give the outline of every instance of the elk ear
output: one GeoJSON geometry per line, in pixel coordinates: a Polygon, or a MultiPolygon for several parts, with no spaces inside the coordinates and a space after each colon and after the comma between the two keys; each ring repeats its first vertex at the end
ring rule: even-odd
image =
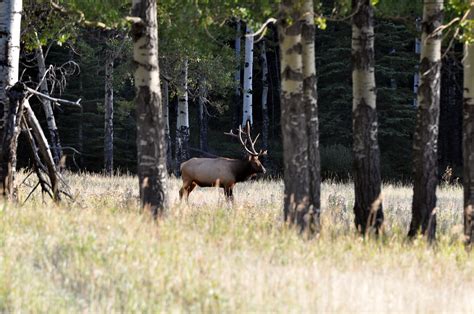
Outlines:
{"type": "Polygon", "coordinates": [[[262,151],[258,154],[261,156],[266,156],[267,154],[267,150],[263,150],[265,151],[262,151]]]}
{"type": "Polygon", "coordinates": [[[252,155],[248,155],[248,161],[251,161],[253,157],[252,155]]]}

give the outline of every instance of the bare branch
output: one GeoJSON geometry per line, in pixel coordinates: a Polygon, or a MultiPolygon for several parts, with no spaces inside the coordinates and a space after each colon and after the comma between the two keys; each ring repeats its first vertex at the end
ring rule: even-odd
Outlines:
{"type": "Polygon", "coordinates": [[[260,35],[258,39],[254,41],[257,43],[264,37],[265,31],[268,25],[271,24],[276,23],[277,21],[277,19],[273,18],[269,18],[261,27],[257,32],[250,34],[246,34],[245,37],[255,37],[259,35],[260,35]]]}
{"type": "Polygon", "coordinates": [[[52,97],[39,92],[36,90],[29,87],[26,87],[26,88],[28,92],[37,96],[45,98],[56,103],[66,104],[67,105],[71,105],[79,107],[81,107],[80,101],[82,100],[80,99],[79,99],[75,102],[63,99],[57,98],[52,97]]]}
{"type": "Polygon", "coordinates": [[[38,91],[43,82],[46,78],[46,76],[48,73],[49,72],[53,69],[53,67],[51,64],[45,72],[39,83],[38,83],[36,88],[34,89],[37,91],[38,91]]]}
{"type": "Polygon", "coordinates": [[[142,18],[138,17],[128,16],[124,18],[126,19],[125,20],[132,23],[141,25],[145,25],[145,23],[142,18]]]}

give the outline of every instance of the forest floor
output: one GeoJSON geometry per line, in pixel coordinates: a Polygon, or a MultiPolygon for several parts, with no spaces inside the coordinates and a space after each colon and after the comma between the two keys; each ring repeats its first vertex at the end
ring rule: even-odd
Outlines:
{"type": "MultiPolygon", "coordinates": [[[[385,233],[379,240],[362,239],[354,233],[352,208],[353,197],[351,184],[324,183],[322,187],[322,230],[318,239],[304,240],[282,222],[282,181],[258,181],[238,185],[234,193],[236,200],[233,208],[226,204],[221,190],[197,188],[191,195],[189,205],[178,203],[179,180],[170,180],[171,206],[163,220],[156,224],[137,208],[137,179],[126,175],[109,178],[96,175],[67,175],[76,196],[75,203],[57,206],[48,201],[44,204],[39,192],[22,207],[7,205],[0,207],[0,312],[151,312],[166,311],[227,312],[271,311],[280,312],[361,312],[472,312],[474,305],[474,256],[466,253],[462,244],[462,189],[458,186],[444,186],[439,189],[438,242],[431,249],[421,237],[410,244],[405,237],[410,219],[411,187],[385,183],[384,189],[385,233]]],[[[19,198],[24,198],[29,190],[22,186],[19,198]]]]}

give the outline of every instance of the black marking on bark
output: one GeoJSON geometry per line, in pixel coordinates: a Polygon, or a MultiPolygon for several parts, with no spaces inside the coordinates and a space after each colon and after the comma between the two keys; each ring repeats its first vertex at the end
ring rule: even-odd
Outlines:
{"type": "Polygon", "coordinates": [[[380,153],[377,138],[378,126],[376,110],[369,106],[363,97],[353,112],[353,152],[354,158],[353,165],[355,194],[354,211],[356,228],[364,235],[368,227],[373,227],[376,231],[381,227],[384,217],[381,203],[371,212],[372,208],[380,196],[381,190],[380,157],[380,153]]]}
{"type": "Polygon", "coordinates": [[[300,81],[304,80],[303,79],[303,75],[301,72],[297,72],[293,70],[288,66],[286,66],[284,70],[283,68],[282,75],[282,77],[287,80],[300,81]]]}
{"type": "Polygon", "coordinates": [[[441,26],[444,15],[444,10],[439,10],[441,11],[438,11],[433,15],[427,17],[426,20],[422,21],[422,28],[423,32],[429,35],[434,39],[441,39],[442,33],[443,32],[439,32],[435,34],[432,33],[440,26],[441,26]]]}
{"type": "Polygon", "coordinates": [[[303,51],[302,45],[299,41],[298,43],[291,47],[286,51],[286,54],[290,55],[295,53],[298,54],[302,54],[302,49],[303,51]]]}
{"type": "Polygon", "coordinates": [[[355,11],[353,10],[358,10],[356,14],[352,17],[352,22],[360,29],[365,26],[373,26],[373,8],[370,3],[370,0],[352,0],[352,4],[353,12],[355,11]]]}
{"type": "Polygon", "coordinates": [[[430,241],[435,239],[436,223],[436,214],[433,212],[436,206],[436,189],[438,182],[438,163],[437,148],[440,106],[439,108],[439,96],[440,74],[441,62],[430,62],[427,58],[423,58],[420,65],[420,73],[422,73],[421,82],[418,93],[423,96],[418,108],[416,128],[415,128],[413,149],[414,153],[413,163],[414,181],[414,194],[412,204],[412,219],[408,236],[413,238],[417,233],[421,227],[422,234],[427,234],[430,241]]]}
{"type": "Polygon", "coordinates": [[[471,246],[474,242],[474,166],[473,162],[474,158],[474,104],[473,99],[464,97],[463,102],[463,161],[464,165],[463,177],[464,199],[464,225],[465,243],[471,246]]]}

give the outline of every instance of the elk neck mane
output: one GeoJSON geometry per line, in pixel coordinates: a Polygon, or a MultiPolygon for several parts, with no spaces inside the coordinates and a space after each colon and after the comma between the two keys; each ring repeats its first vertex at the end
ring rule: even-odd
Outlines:
{"type": "Polygon", "coordinates": [[[246,180],[252,175],[255,173],[250,162],[247,158],[241,159],[235,159],[223,158],[231,163],[231,168],[234,173],[237,182],[241,182],[246,180]]]}

